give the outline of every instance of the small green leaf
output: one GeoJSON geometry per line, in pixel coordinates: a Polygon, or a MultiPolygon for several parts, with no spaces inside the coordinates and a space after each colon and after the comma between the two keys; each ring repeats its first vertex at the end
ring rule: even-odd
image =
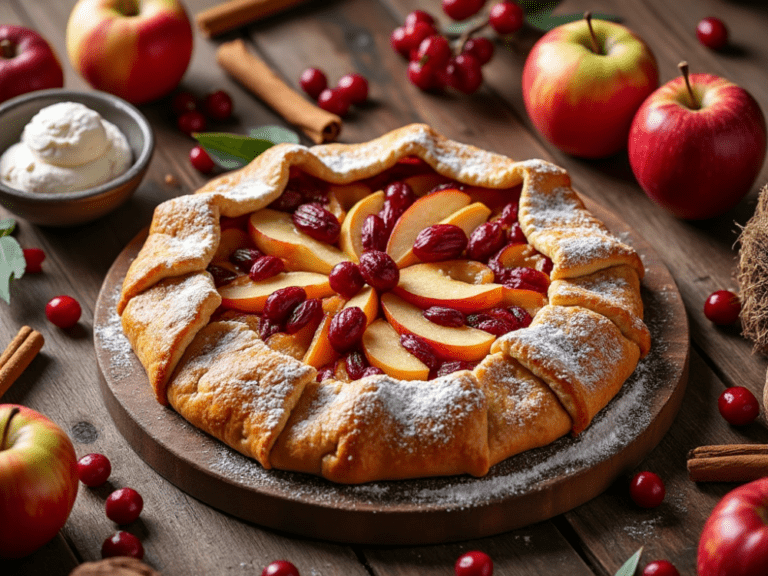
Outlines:
{"type": "Polygon", "coordinates": [[[249,133],[250,137],[258,139],[270,141],[274,144],[285,143],[289,143],[296,144],[300,143],[300,136],[295,132],[281,126],[271,125],[267,125],[251,129],[249,133]]]}
{"type": "Polygon", "coordinates": [[[244,166],[273,145],[271,141],[230,133],[212,133],[194,133],[193,135],[215,162],[225,169],[236,169],[244,166]]]}
{"type": "Polygon", "coordinates": [[[615,574],[615,576],[634,576],[644,547],[642,547],[636,551],[634,555],[629,558],[624,564],[615,574]]]}
{"type": "MultiPolygon", "coordinates": [[[[554,15],[545,11],[531,13],[526,15],[526,21],[532,26],[543,31],[547,31],[564,24],[580,20],[584,18],[584,13],[575,13],[559,15],[554,15]]],[[[621,18],[617,16],[604,13],[592,13],[592,20],[606,20],[616,22],[620,22],[621,18]]]]}
{"type": "Polygon", "coordinates": [[[16,223],[14,219],[10,218],[4,220],[0,220],[0,237],[4,236],[8,236],[12,234],[15,228],[16,223]]]}
{"type": "Polygon", "coordinates": [[[0,297],[8,303],[10,303],[10,282],[12,277],[19,279],[23,276],[26,266],[22,249],[16,239],[10,236],[0,236],[0,297]]]}

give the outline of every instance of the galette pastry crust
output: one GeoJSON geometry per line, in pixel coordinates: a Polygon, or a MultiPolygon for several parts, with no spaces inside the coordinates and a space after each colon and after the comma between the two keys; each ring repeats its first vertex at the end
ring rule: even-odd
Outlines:
{"type": "MultiPolygon", "coordinates": [[[[563,169],[541,160],[518,161],[444,138],[425,125],[405,126],[366,143],[307,147],[291,144],[275,145],[244,168],[212,180],[194,194],[167,201],[156,209],[148,238],[126,275],[119,304],[124,330],[146,371],[159,403],[169,404],[191,423],[265,466],[320,475],[335,482],[350,483],[451,474],[484,475],[491,465],[519,452],[548,443],[570,431],[577,435],[614,396],[649,346],[638,285],[645,269],[634,250],[610,233],[584,206],[563,169]],[[377,176],[406,157],[419,157],[444,178],[480,188],[507,190],[523,184],[519,204],[519,225],[532,246],[552,261],[550,303],[541,293],[532,324],[495,340],[488,355],[472,370],[463,370],[428,381],[401,381],[382,374],[348,382],[332,379],[314,382],[316,370],[307,364],[309,354],[322,356],[322,347],[311,347],[320,332],[283,346],[278,332],[264,343],[259,337],[259,316],[219,311],[212,317],[222,299],[206,269],[220,248],[220,217],[237,217],[259,211],[281,196],[294,167],[335,187],[377,176]],[[623,286],[615,291],[596,288],[603,281],[623,286]]],[[[335,296],[323,303],[340,309],[344,301],[335,296]]]]}

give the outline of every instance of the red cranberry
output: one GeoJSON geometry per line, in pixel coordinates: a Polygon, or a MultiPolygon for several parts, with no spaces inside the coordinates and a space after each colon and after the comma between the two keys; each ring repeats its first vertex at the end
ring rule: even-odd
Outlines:
{"type": "Polygon", "coordinates": [[[516,202],[510,202],[503,207],[499,220],[502,226],[508,228],[515,224],[517,222],[519,209],[519,204],[516,202]]]}
{"type": "Polygon", "coordinates": [[[725,25],[720,19],[713,17],[707,17],[698,22],[696,30],[696,34],[699,41],[702,45],[714,50],[718,50],[724,47],[728,41],[728,31],[725,25]]]}
{"type": "Polygon", "coordinates": [[[514,2],[508,1],[502,1],[493,6],[489,14],[489,24],[497,34],[504,35],[514,33],[522,27],[524,20],[524,13],[522,8],[514,2]]]}
{"type": "Polygon", "coordinates": [[[321,382],[327,379],[334,377],[335,373],[335,367],[333,362],[325,365],[318,369],[316,379],[317,382],[321,382]]]}
{"type": "Polygon", "coordinates": [[[430,345],[422,338],[413,334],[407,333],[400,336],[399,341],[402,347],[404,348],[428,367],[430,371],[435,371],[439,368],[441,361],[430,345]]]}
{"type": "Polygon", "coordinates": [[[464,313],[458,310],[446,307],[432,306],[423,311],[423,316],[428,320],[439,325],[449,327],[460,327],[464,325],[466,319],[464,313]]]}
{"type": "Polygon", "coordinates": [[[641,575],[642,576],[680,576],[679,572],[672,563],[666,560],[657,560],[649,563],[645,566],[641,575]]]}
{"type": "Polygon", "coordinates": [[[201,173],[206,175],[212,173],[215,167],[215,164],[207,152],[202,146],[198,144],[191,149],[189,155],[190,162],[194,168],[201,173]]]}
{"type": "Polygon", "coordinates": [[[725,290],[720,290],[711,294],[704,303],[704,315],[712,322],[719,325],[732,324],[738,320],[741,309],[741,305],[739,297],[732,292],[725,290]]]}
{"type": "Polygon", "coordinates": [[[720,413],[725,420],[731,424],[739,426],[748,424],[754,421],[759,414],[759,404],[756,398],[750,390],[744,387],[738,386],[730,387],[723,391],[718,400],[718,408],[720,413]]]}
{"type": "Polygon", "coordinates": [[[410,206],[416,199],[415,194],[411,186],[404,182],[395,182],[388,185],[385,189],[385,200],[389,202],[392,207],[402,212],[410,206]]]}
{"type": "Polygon", "coordinates": [[[48,302],[45,309],[45,313],[48,320],[59,328],[66,329],[75,325],[78,321],[81,315],[81,308],[76,299],[66,295],[61,295],[53,298],[48,302]]]}
{"type": "Polygon", "coordinates": [[[339,353],[343,353],[354,347],[361,340],[367,324],[367,317],[361,308],[354,306],[343,309],[333,317],[330,324],[328,336],[332,347],[339,353]]]}
{"type": "Polygon", "coordinates": [[[271,278],[285,271],[285,266],[283,260],[273,255],[262,255],[256,259],[250,268],[248,273],[251,280],[257,282],[271,278]]]}
{"type": "Polygon", "coordinates": [[[422,10],[417,9],[409,13],[406,17],[404,21],[404,27],[411,27],[417,22],[423,22],[435,26],[435,20],[433,16],[427,12],[422,10]]]}
{"type": "Polygon", "coordinates": [[[514,330],[514,324],[509,323],[507,320],[499,317],[492,317],[478,323],[476,327],[481,330],[488,332],[496,336],[501,336],[514,330]]]}
{"type": "Polygon", "coordinates": [[[489,62],[494,54],[494,45],[490,40],[484,37],[470,37],[465,43],[462,49],[463,52],[472,56],[479,62],[481,66],[489,62]]]}
{"type": "Polygon", "coordinates": [[[452,224],[436,224],[423,229],[417,236],[413,245],[413,253],[421,260],[427,262],[443,261],[458,258],[468,246],[468,239],[462,228],[452,224]]]}
{"type": "Polygon", "coordinates": [[[138,518],[143,508],[143,500],[140,494],[132,488],[125,487],[114,491],[106,498],[105,507],[107,517],[114,522],[121,525],[129,524],[138,518]]]}
{"type": "Polygon", "coordinates": [[[281,331],[281,327],[280,323],[278,323],[266,317],[262,316],[259,322],[258,329],[259,327],[259,336],[261,340],[265,342],[273,335],[281,331]]]}
{"type": "Polygon", "coordinates": [[[243,272],[248,272],[251,268],[257,259],[263,256],[262,252],[255,248],[239,248],[232,252],[229,257],[228,260],[243,272]]]}
{"type": "Polygon", "coordinates": [[[210,264],[206,270],[212,275],[214,284],[217,288],[226,284],[238,277],[238,274],[226,268],[216,265],[210,264]]]}
{"type": "Polygon", "coordinates": [[[285,321],[294,308],[306,300],[306,292],[303,287],[294,286],[291,286],[275,290],[266,300],[263,311],[263,317],[275,323],[279,324],[285,321]]]}
{"type": "Polygon", "coordinates": [[[636,474],[632,479],[630,483],[630,497],[637,505],[646,508],[655,508],[661,504],[665,495],[665,487],[663,481],[656,473],[645,471],[636,474]]]}
{"type": "Polygon", "coordinates": [[[341,77],[337,83],[336,90],[341,92],[351,104],[359,105],[367,101],[369,88],[367,79],[358,73],[350,73],[341,77]]]}
{"type": "Polygon", "coordinates": [[[306,326],[311,324],[315,324],[319,323],[323,316],[322,303],[320,299],[314,298],[305,300],[294,309],[286,322],[285,331],[289,334],[294,334],[306,326]]]}
{"type": "Polygon", "coordinates": [[[443,35],[436,34],[426,37],[420,44],[417,51],[416,58],[422,66],[428,66],[436,68],[443,67],[447,64],[452,54],[450,46],[447,39],[443,35]]]}
{"type": "Polygon", "coordinates": [[[357,380],[363,377],[367,368],[369,367],[368,361],[362,351],[358,349],[354,349],[348,353],[345,358],[345,366],[348,374],[352,380],[357,380]]]}
{"type": "Polygon", "coordinates": [[[197,110],[197,101],[195,95],[188,91],[181,91],[174,94],[171,102],[171,106],[173,111],[176,116],[180,116],[187,112],[197,110]]]}
{"type": "Polygon", "coordinates": [[[487,313],[481,312],[473,313],[467,315],[465,321],[466,325],[476,329],[481,323],[492,319],[493,317],[487,313]]]}
{"type": "Polygon", "coordinates": [[[231,98],[228,93],[222,90],[218,90],[207,95],[204,100],[204,109],[206,114],[211,118],[218,121],[222,121],[227,120],[231,116],[233,108],[233,103],[231,98]]]}
{"type": "Polygon", "coordinates": [[[202,113],[196,110],[192,110],[184,113],[177,118],[177,127],[183,132],[189,135],[196,132],[201,132],[205,131],[207,124],[205,117],[202,113]]]}
{"type": "Polygon", "coordinates": [[[270,207],[276,210],[291,213],[295,211],[297,207],[303,203],[304,199],[300,192],[292,189],[286,189],[277,199],[270,204],[270,207]]]}
{"type": "Polygon", "coordinates": [[[381,217],[376,214],[370,214],[364,219],[361,231],[361,237],[363,251],[374,250],[385,251],[389,235],[385,224],[381,217]]]}
{"type": "Polygon", "coordinates": [[[80,481],[87,486],[94,487],[104,484],[111,474],[111,464],[108,458],[102,454],[96,453],[92,453],[81,457],[78,461],[78,474],[80,481]]]}
{"type": "Polygon", "coordinates": [[[501,271],[499,280],[505,287],[514,289],[535,291],[546,295],[549,285],[549,280],[546,274],[529,267],[519,267],[511,269],[505,269],[501,271]]]}
{"type": "Polygon", "coordinates": [[[447,361],[442,363],[437,371],[436,376],[441,377],[462,370],[471,370],[474,368],[475,364],[471,362],[459,360],[453,361],[447,361]]]}
{"type": "Polygon", "coordinates": [[[290,562],[283,560],[279,560],[271,563],[263,569],[261,576],[300,576],[298,569],[290,562]]]}
{"type": "Polygon", "coordinates": [[[292,219],[296,228],[313,238],[319,241],[331,244],[335,243],[338,238],[341,229],[338,219],[328,210],[316,203],[307,203],[299,206],[293,214],[292,219]]]}
{"type": "Polygon", "coordinates": [[[467,252],[467,256],[472,259],[483,262],[487,262],[490,257],[504,247],[506,241],[504,231],[500,223],[493,221],[482,224],[473,230],[468,239],[467,252]]]}
{"type": "Polygon", "coordinates": [[[316,100],[322,91],[327,88],[327,77],[320,69],[312,67],[303,71],[299,79],[299,83],[302,89],[312,98],[316,100]]]}
{"type": "Polygon", "coordinates": [[[141,560],[144,556],[144,551],[143,546],[138,537],[128,532],[122,531],[118,531],[103,542],[101,550],[102,558],[121,556],[129,556],[141,560]]]}
{"type": "Polygon", "coordinates": [[[398,53],[405,58],[409,58],[411,49],[410,44],[410,39],[407,32],[408,27],[404,26],[401,26],[394,29],[390,36],[390,43],[394,51],[398,53]]]}
{"type": "Polygon", "coordinates": [[[437,33],[437,31],[434,26],[423,21],[417,21],[411,26],[405,27],[405,33],[404,38],[405,46],[408,50],[406,57],[413,60],[422,41],[426,38],[437,33]]]}
{"type": "Polygon", "coordinates": [[[451,19],[459,21],[464,20],[476,14],[482,8],[485,3],[485,0],[442,0],[442,9],[451,19]]]}
{"type": "Polygon", "coordinates": [[[365,281],[358,265],[350,261],[346,261],[338,263],[334,266],[329,275],[329,279],[330,287],[336,292],[346,298],[351,298],[363,288],[365,281]]]}
{"type": "Polygon", "coordinates": [[[338,116],[342,117],[346,115],[351,104],[345,92],[334,89],[329,89],[327,88],[319,94],[317,101],[320,108],[338,116]]]}
{"type": "Polygon", "coordinates": [[[483,81],[481,66],[478,60],[473,56],[467,53],[463,53],[452,58],[447,66],[447,73],[450,85],[457,90],[465,94],[472,94],[479,88],[483,81]]]}
{"type": "Polygon", "coordinates": [[[455,564],[455,576],[492,576],[493,572],[493,563],[490,557],[486,554],[480,551],[470,551],[459,557],[455,564]]]}
{"type": "Polygon", "coordinates": [[[42,264],[46,256],[42,249],[36,248],[23,248],[23,254],[25,261],[25,273],[38,273],[42,272],[42,264]]]}
{"type": "Polygon", "coordinates": [[[400,277],[399,270],[393,259],[385,252],[375,250],[371,250],[361,254],[359,265],[360,271],[365,281],[379,292],[386,292],[397,286],[400,277]]]}
{"type": "Polygon", "coordinates": [[[413,60],[409,62],[407,70],[407,76],[410,82],[422,91],[426,91],[438,89],[440,86],[435,74],[435,70],[429,66],[421,64],[418,60],[413,60]]]}
{"type": "Polygon", "coordinates": [[[406,209],[398,207],[396,203],[389,200],[385,200],[382,210],[378,214],[382,220],[387,234],[391,232],[396,222],[406,209]]]}
{"type": "Polygon", "coordinates": [[[364,371],[362,377],[366,377],[371,376],[384,374],[383,370],[377,367],[373,366],[368,366],[364,371]]]}
{"type": "Polygon", "coordinates": [[[527,239],[525,236],[521,226],[519,222],[514,222],[510,227],[507,232],[507,238],[510,243],[527,243],[527,239]]]}

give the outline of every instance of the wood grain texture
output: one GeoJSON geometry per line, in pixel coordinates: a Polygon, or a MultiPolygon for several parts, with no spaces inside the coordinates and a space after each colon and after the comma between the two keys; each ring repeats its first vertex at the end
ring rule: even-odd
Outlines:
{"type": "MultiPolygon", "coordinates": [[[[686,480],[685,453],[696,445],[766,441],[765,417],[748,427],[732,428],[716,413],[716,399],[725,386],[737,384],[761,391],[768,360],[751,354],[751,345],[739,336],[739,327],[715,328],[702,315],[703,300],[715,289],[734,288],[737,227],[751,217],[760,185],[768,181],[768,165],[764,165],[751,194],[727,215],[701,223],[679,222],[651,203],[633,179],[625,154],[597,162],[570,158],[549,145],[532,129],[522,103],[520,76],[528,51],[541,34],[529,28],[496,43],[496,57],[484,70],[485,84],[475,96],[422,94],[405,80],[406,63],[389,48],[389,35],[413,7],[425,8],[443,20],[438,0],[318,0],[223,36],[221,41],[242,36],[293,87],[305,66],[324,67],[332,82],[346,72],[359,71],[371,80],[371,102],[345,118],[341,141],[362,142],[403,124],[426,120],[446,135],[518,158],[542,157],[568,168],[578,189],[617,214],[654,247],[674,278],[686,308],[692,341],[691,376],[679,414],[661,444],[632,470],[620,476],[602,495],[554,520],[489,538],[439,546],[383,548],[338,546],[285,535],[237,520],[191,498],[155,473],[122,438],[105,407],[99,389],[92,330],[94,304],[107,271],[128,242],[149,223],[154,206],[168,198],[193,191],[207,179],[190,167],[187,155],[194,142],[176,130],[167,100],[141,107],[154,126],[158,145],[148,175],[131,201],[98,222],[68,230],[43,229],[20,220],[17,238],[24,247],[42,247],[47,255],[42,274],[26,276],[12,288],[12,305],[0,301],[0,345],[8,343],[21,325],[28,324],[44,333],[46,346],[3,399],[26,404],[51,417],[70,433],[79,455],[98,450],[113,459],[111,486],[96,490],[82,488],[69,521],[55,543],[13,566],[16,575],[68,574],[76,561],[98,559],[101,542],[117,528],[104,515],[103,504],[110,488],[129,485],[141,490],[147,504],[139,522],[127,528],[142,536],[148,562],[165,574],[254,574],[275,558],[289,558],[304,575],[369,574],[384,576],[450,573],[455,557],[469,549],[486,549],[495,559],[498,573],[511,575],[559,573],[610,575],[642,544],[646,551],[640,565],[655,558],[670,558],[683,574],[694,574],[697,536],[712,506],[732,485],[695,485],[686,480]],[[667,481],[668,498],[658,510],[637,510],[625,491],[632,471],[653,469],[667,481]],[[66,332],[46,322],[43,309],[50,297],[65,293],[76,296],[85,310],[79,325],[66,332]],[[176,188],[164,184],[165,174],[173,174],[180,182],[176,188]]],[[[557,8],[558,13],[578,13],[588,9],[616,14],[651,46],[659,62],[662,83],[677,75],[676,62],[685,57],[694,71],[719,73],[750,90],[765,112],[768,108],[767,41],[768,9],[763,1],[720,2],[693,0],[564,0],[557,8]],[[698,44],[694,34],[695,22],[712,14],[724,19],[731,31],[731,47],[715,53],[698,44]]],[[[201,95],[214,88],[227,89],[235,101],[235,119],[215,127],[239,133],[255,126],[284,123],[212,64],[217,41],[205,40],[196,30],[194,55],[181,86],[201,95]]],[[[0,22],[26,25],[39,31],[53,44],[65,69],[65,87],[88,89],[68,62],[64,49],[65,23],[75,0],[10,0],[0,3],[0,22]]],[[[215,4],[217,0],[186,0],[190,15],[215,4]]],[[[12,216],[0,205],[0,218],[12,216]]]]}

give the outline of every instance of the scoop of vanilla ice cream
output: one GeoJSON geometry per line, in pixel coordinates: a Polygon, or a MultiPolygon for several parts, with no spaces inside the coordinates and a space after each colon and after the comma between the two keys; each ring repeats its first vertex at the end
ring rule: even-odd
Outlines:
{"type": "Polygon", "coordinates": [[[132,160],[132,153],[126,138],[115,125],[105,120],[96,112],[79,103],[63,102],[44,108],[33,117],[24,129],[21,142],[13,145],[0,158],[0,178],[10,187],[31,192],[59,192],[83,190],[106,182],[120,175],[129,168],[132,160]]]}

